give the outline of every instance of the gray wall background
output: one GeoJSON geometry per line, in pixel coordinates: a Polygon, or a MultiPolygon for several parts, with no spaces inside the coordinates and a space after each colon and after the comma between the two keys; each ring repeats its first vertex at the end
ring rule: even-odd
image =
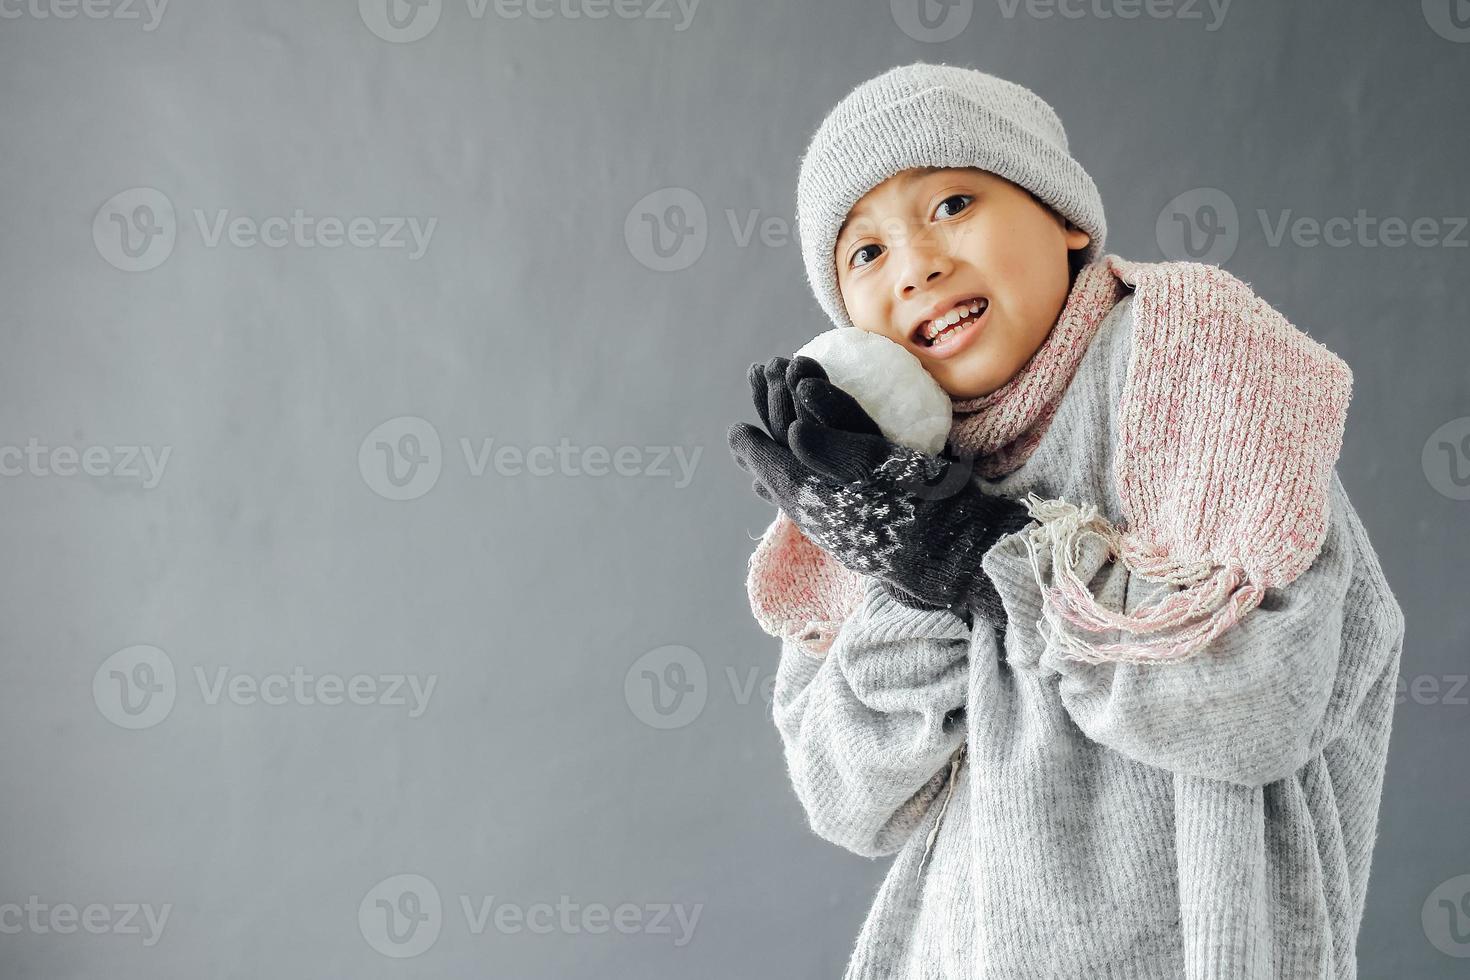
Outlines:
{"type": "Polygon", "coordinates": [[[851,86],[893,65],[922,59],[975,66],[1031,86],[1056,106],[1108,207],[1110,251],[1145,260],[1194,257],[1221,263],[1351,364],[1357,378],[1340,469],[1410,622],[1360,959],[1363,977],[1455,978],[1470,964],[1470,724],[1463,558],[1470,546],[1470,303],[1467,299],[1470,13],[1465,2],[1160,4],[1129,20],[1127,0],[935,4],[926,28],[914,0],[800,3],[560,0],[530,7],[472,0],[368,1],[167,4],[0,2],[0,243],[3,533],[0,885],[0,973],[7,977],[837,977],[887,864],[851,856],[813,836],[788,784],[768,701],[778,646],[754,625],[743,590],[746,557],[772,514],[726,454],[724,429],[751,412],[744,369],[824,329],[791,229],[798,158],[823,115],[851,86]],[[1384,245],[1387,218],[1419,223],[1418,241],[1384,245]],[[1296,219],[1353,218],[1323,242],[1296,219]],[[397,682],[435,683],[417,709],[397,682]],[[131,457],[145,448],[164,464],[154,478],[131,457]]]}

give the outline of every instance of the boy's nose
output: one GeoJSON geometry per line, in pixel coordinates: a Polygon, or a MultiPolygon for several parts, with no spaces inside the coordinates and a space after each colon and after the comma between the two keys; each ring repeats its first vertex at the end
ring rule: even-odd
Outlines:
{"type": "Polygon", "coordinates": [[[903,269],[896,282],[898,298],[908,299],[943,277],[949,272],[952,264],[948,256],[941,251],[927,250],[914,253],[903,269]]]}
{"type": "Polygon", "coordinates": [[[899,298],[909,298],[917,291],[921,290],[950,271],[953,263],[947,242],[942,235],[935,234],[929,229],[924,229],[904,242],[895,245],[901,258],[896,285],[899,298]]]}

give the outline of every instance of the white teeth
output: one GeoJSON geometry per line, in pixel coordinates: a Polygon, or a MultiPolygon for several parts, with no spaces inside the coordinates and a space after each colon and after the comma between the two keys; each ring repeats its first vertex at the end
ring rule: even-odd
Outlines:
{"type": "Polygon", "coordinates": [[[938,316],[923,325],[922,333],[930,342],[949,328],[967,317],[973,316],[986,306],[985,300],[977,300],[970,303],[955,307],[943,316],[938,316]]]}
{"type": "Polygon", "coordinates": [[[928,322],[923,326],[922,333],[929,342],[929,347],[956,332],[954,328],[958,322],[979,313],[988,303],[982,300],[978,300],[966,305],[958,306],[944,315],[928,322]]]}

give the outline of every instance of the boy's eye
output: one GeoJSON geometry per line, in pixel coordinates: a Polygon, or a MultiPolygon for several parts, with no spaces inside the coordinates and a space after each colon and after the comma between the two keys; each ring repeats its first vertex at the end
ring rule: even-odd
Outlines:
{"type": "MultiPolygon", "coordinates": [[[[860,261],[860,257],[871,249],[876,249],[881,247],[875,244],[870,244],[864,246],[853,253],[850,263],[853,266],[859,266],[867,262],[860,261]]],[[[871,261],[877,258],[875,254],[872,258],[866,261],[871,261]]]]}
{"type": "MultiPolygon", "coordinates": [[[[973,199],[973,196],[964,194],[957,194],[949,196],[941,202],[939,206],[939,211],[942,212],[946,205],[957,201],[962,202],[958,207],[954,209],[953,213],[957,213],[965,209],[973,199]]],[[[940,217],[950,216],[940,213],[940,217]]]]}

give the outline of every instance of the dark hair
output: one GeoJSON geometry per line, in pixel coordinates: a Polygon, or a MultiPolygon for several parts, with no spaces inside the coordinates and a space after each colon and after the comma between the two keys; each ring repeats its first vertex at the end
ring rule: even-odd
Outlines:
{"type": "MultiPolygon", "coordinates": [[[[1079,272],[1087,263],[1082,249],[1068,249],[1069,284],[1074,283],[1079,272]]],[[[1033,199],[1038,204],[1069,227],[1076,226],[1063,216],[1049,203],[1041,199],[1033,192],[1023,187],[1033,199]]]]}
{"type": "Polygon", "coordinates": [[[1069,281],[1074,283],[1080,271],[1087,263],[1082,249],[1070,249],[1068,252],[1069,276],[1069,281]]]}

